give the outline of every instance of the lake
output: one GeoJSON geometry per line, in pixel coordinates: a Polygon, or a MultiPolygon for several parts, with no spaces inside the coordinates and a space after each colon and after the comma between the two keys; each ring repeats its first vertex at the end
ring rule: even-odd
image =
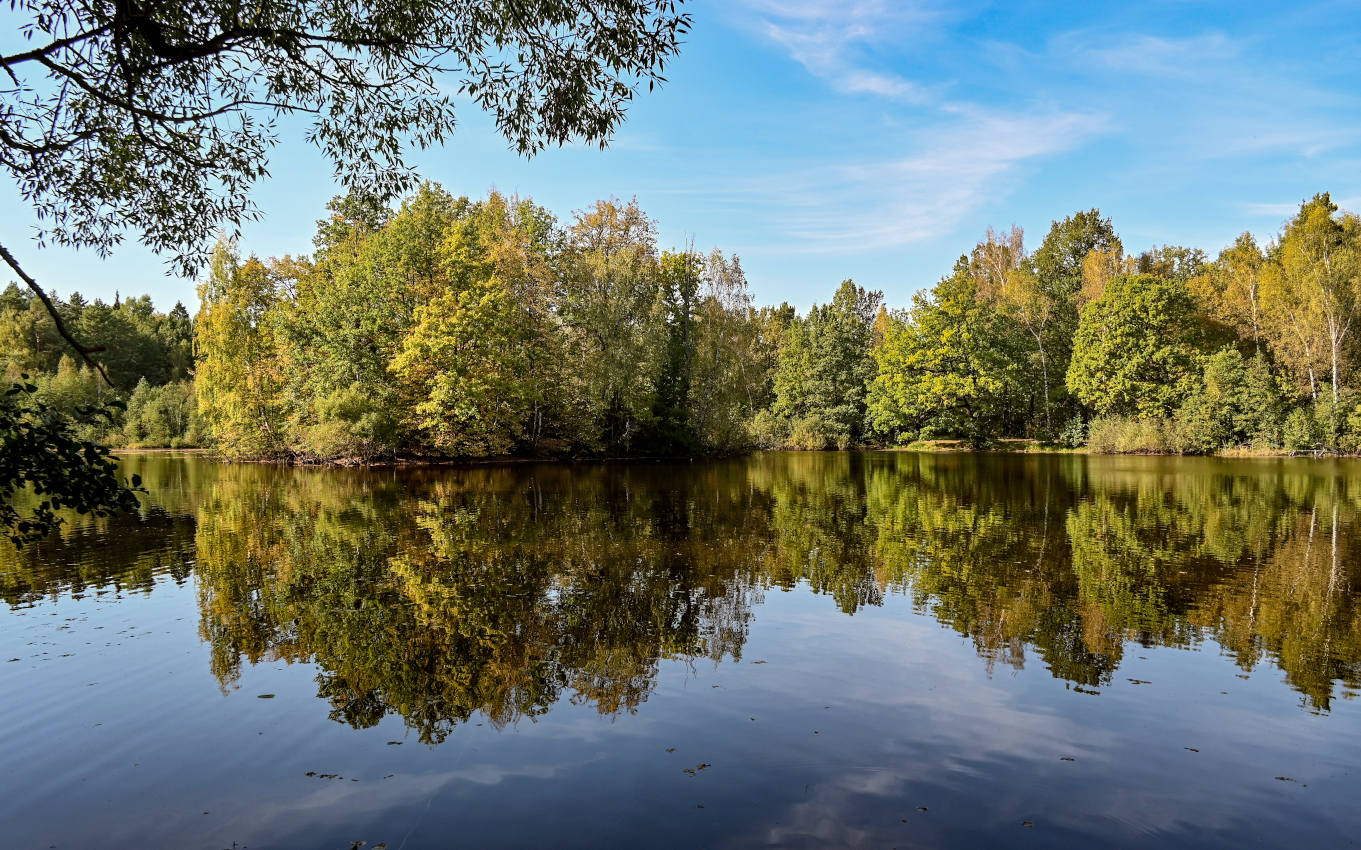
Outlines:
{"type": "Polygon", "coordinates": [[[366,471],[213,464],[191,455],[128,455],[124,465],[148,486],[141,518],[74,522],[41,547],[0,553],[0,721],[6,731],[0,845],[9,848],[803,847],[1353,847],[1361,827],[1361,462],[986,454],[778,453],[696,464],[526,464],[366,471]]]}

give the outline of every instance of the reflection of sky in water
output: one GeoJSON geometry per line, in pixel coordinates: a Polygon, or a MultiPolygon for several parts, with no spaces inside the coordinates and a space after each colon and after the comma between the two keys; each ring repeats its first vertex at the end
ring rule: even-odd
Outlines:
{"type": "MultiPolygon", "coordinates": [[[[274,622],[278,644],[224,683],[215,677],[201,622],[224,591],[204,533],[212,502],[190,487],[180,511],[200,521],[161,541],[201,560],[180,583],[169,577],[166,553],[145,587],[118,572],[112,552],[147,554],[147,542],[113,530],[65,551],[72,561],[27,575],[27,601],[0,614],[0,655],[1,710],[10,787],[0,805],[8,846],[173,846],[348,847],[357,840],[400,846],[955,846],[1234,846],[1255,842],[1337,847],[1361,825],[1354,803],[1361,725],[1356,700],[1333,698],[1324,712],[1269,662],[1246,670],[1202,631],[1191,649],[1125,642],[1106,679],[1085,686],[1056,675],[1037,647],[1023,643],[1024,665],[986,664],[968,624],[943,625],[932,600],[893,592],[849,616],[801,577],[791,590],[753,591],[741,577],[691,577],[671,563],[661,590],[697,598],[717,586],[748,600],[751,615],[734,657],[642,659],[650,690],[633,709],[608,714],[567,686],[538,717],[515,718],[499,729],[479,712],[431,747],[404,726],[402,706],[389,706],[372,727],[357,729],[331,719],[332,701],[317,697],[323,670],[295,645],[302,638],[274,622]],[[71,562],[105,559],[86,571],[86,588],[72,597],[71,562]]],[[[1207,604],[1267,573],[1265,563],[1207,565],[1201,557],[1163,572],[1163,598],[1207,604]]],[[[634,472],[630,512],[595,549],[591,565],[636,555],[624,538],[670,527],[674,499],[654,510],[638,506],[659,483],[634,472]]],[[[547,584],[543,604],[589,603],[610,589],[579,572],[547,584]]],[[[705,539],[659,544],[648,552],[737,551],[720,533],[727,518],[712,516],[689,527],[705,539]]],[[[1014,469],[994,487],[971,492],[1001,500],[1011,522],[1024,523],[1025,484],[1014,469]]],[[[310,568],[329,576],[344,563],[302,564],[282,549],[263,549],[280,582],[295,581],[310,568]]],[[[1339,576],[1321,573],[1296,595],[1355,593],[1350,558],[1339,576]]],[[[639,647],[605,645],[585,658],[635,671],[639,647]]],[[[1317,496],[1275,503],[1274,547],[1289,553],[1285,517],[1317,496]]],[[[949,476],[921,485],[918,498],[970,492],[967,480],[949,476]]],[[[801,529],[743,528],[764,541],[741,552],[767,552],[801,529]]],[[[581,641],[600,634],[548,619],[544,639],[581,641]]],[[[827,460],[798,458],[818,466],[824,488],[858,475],[827,460]]],[[[702,506],[704,488],[670,472],[658,479],[702,506]]],[[[999,583],[1019,581],[1001,565],[965,560],[999,583]]],[[[1167,486],[1161,477],[1121,483],[1122,493],[1167,486]]],[[[369,498],[349,493],[334,510],[352,513],[369,498]]],[[[263,535],[257,516],[242,518],[241,536],[263,535]]],[[[776,496],[774,510],[805,498],[792,489],[776,496]]],[[[285,600],[308,618],[309,591],[285,600]]],[[[1314,546],[1332,543],[1327,525],[1315,525],[1314,546]]],[[[600,491],[584,484],[573,498],[602,501],[600,491]]],[[[802,501],[802,532],[820,513],[802,501]]],[[[384,624],[411,629],[392,608],[384,624]]],[[[980,580],[972,605],[996,588],[980,580]]],[[[1344,520],[1354,522],[1350,499],[1340,498],[1344,520]]],[[[1355,606],[1336,604],[1328,616],[1343,617],[1355,606]]],[[[1110,586],[1129,577],[1104,567],[1110,586]]],[[[1181,532],[1212,522],[1191,516],[1181,532]]],[[[1052,598],[1073,605],[1073,587],[1052,598]]],[[[375,521],[358,512],[352,527],[375,521]]],[[[1258,593],[1279,592],[1259,579],[1258,593]]],[[[953,533],[941,522],[935,540],[953,533]]]]}

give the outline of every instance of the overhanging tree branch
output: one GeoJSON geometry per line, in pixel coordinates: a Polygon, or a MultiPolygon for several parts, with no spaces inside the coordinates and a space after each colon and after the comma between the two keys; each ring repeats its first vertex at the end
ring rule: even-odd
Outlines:
{"type": "Polygon", "coordinates": [[[98,372],[108,386],[113,387],[113,382],[102,364],[91,355],[105,350],[101,347],[88,347],[81,344],[69,330],[54,303],[41,287],[17,262],[7,247],[0,245],[0,256],[37,296],[52,319],[59,334],[85,362],[98,372]]]}

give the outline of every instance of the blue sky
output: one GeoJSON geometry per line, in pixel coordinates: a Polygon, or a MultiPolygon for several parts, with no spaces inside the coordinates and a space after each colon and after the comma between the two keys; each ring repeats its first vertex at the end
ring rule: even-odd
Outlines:
{"type": "MultiPolygon", "coordinates": [[[[422,174],[458,194],[482,195],[491,187],[532,197],[564,218],[602,196],[635,197],[659,223],[664,247],[693,244],[740,254],[759,304],[787,300],[801,307],[825,299],[844,277],[883,291],[892,306],[934,282],[992,226],[1020,225],[1036,247],[1053,219],[1094,206],[1111,216],[1129,251],[1167,242],[1204,248],[1213,255],[1245,229],[1269,239],[1302,198],[1327,189],[1344,207],[1361,208],[1361,4],[1164,2],[1139,4],[891,2],[880,0],[693,0],[694,28],[662,91],[640,97],[610,150],[569,146],[524,161],[509,151],[484,116],[467,106],[451,144],[412,156],[422,174]]],[[[194,282],[167,276],[159,259],[132,245],[110,258],[46,250],[19,241],[32,219],[8,197],[3,234],[47,288],[96,296],[149,292],[159,304],[194,303],[194,282]]],[[[301,141],[300,127],[273,151],[272,177],[254,190],[266,218],[243,232],[243,251],[266,256],[305,252],[326,200],[337,192],[324,157],[301,141]]]]}

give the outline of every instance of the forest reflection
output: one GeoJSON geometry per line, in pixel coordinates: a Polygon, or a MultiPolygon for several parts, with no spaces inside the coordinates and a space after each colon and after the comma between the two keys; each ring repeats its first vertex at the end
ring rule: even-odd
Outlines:
{"type": "Polygon", "coordinates": [[[604,714],[636,711],[646,700],[665,659],[737,661],[766,592],[806,586],[848,615],[868,606],[906,604],[969,639],[988,668],[1036,664],[1085,691],[1108,686],[1130,646],[1192,648],[1211,640],[1244,672],[1275,664],[1308,710],[1327,711],[1333,698],[1361,691],[1361,583],[1356,534],[1361,495],[1344,462],[900,453],[782,453],[693,465],[519,465],[375,472],[297,470],[255,465],[215,465],[187,456],[131,458],[152,493],[141,520],[72,522],[57,536],[29,550],[0,552],[0,594],[13,607],[48,597],[113,589],[152,593],[159,576],[195,577],[202,637],[211,645],[212,673],[228,689],[248,663],[313,662],[333,720],[365,728],[394,713],[427,742],[437,742],[478,713],[500,725],[544,713],[562,698],[591,705],[604,714]]]}

